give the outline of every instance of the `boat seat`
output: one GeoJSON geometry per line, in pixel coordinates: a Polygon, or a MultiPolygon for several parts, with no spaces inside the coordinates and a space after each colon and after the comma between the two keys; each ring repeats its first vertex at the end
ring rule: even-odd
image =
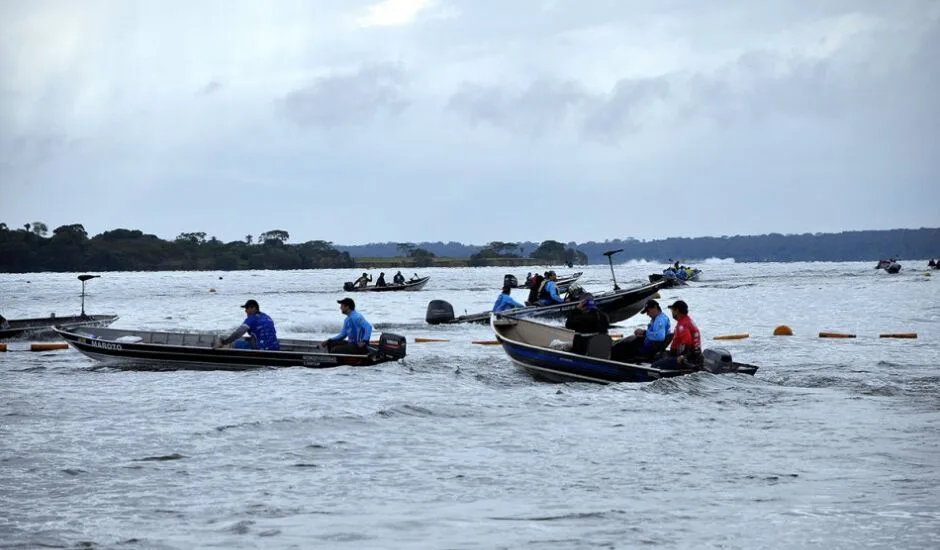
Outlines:
{"type": "Polygon", "coordinates": [[[591,357],[606,359],[611,359],[612,339],[608,333],[590,333],[586,334],[580,333],[576,333],[573,339],[573,343],[571,352],[591,357]]]}
{"type": "Polygon", "coordinates": [[[167,344],[167,333],[152,333],[150,339],[152,344],[167,344]]]}

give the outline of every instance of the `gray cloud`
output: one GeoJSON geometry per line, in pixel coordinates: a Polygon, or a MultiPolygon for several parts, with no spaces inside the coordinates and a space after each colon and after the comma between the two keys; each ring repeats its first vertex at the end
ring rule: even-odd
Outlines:
{"type": "Polygon", "coordinates": [[[309,85],[286,94],[279,102],[280,109],[287,118],[304,127],[330,128],[339,126],[363,124],[370,121],[379,113],[399,114],[411,103],[405,96],[408,83],[408,75],[400,65],[388,63],[366,65],[351,73],[340,73],[318,78],[309,85]]]}

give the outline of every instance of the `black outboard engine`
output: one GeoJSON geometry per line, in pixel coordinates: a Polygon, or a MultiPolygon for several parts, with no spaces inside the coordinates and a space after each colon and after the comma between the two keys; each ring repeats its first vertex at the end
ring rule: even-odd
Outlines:
{"type": "Polygon", "coordinates": [[[518,288],[518,281],[516,277],[512,274],[505,274],[503,282],[503,286],[508,286],[512,288],[518,288]]]}
{"type": "Polygon", "coordinates": [[[344,283],[343,287],[344,291],[352,291],[355,287],[354,283],[348,281],[344,283]]]}
{"type": "Polygon", "coordinates": [[[406,338],[396,334],[383,332],[380,337],[378,348],[379,352],[394,359],[403,359],[406,355],[406,338]]]}
{"type": "Polygon", "coordinates": [[[713,373],[719,373],[734,371],[731,352],[726,349],[722,348],[710,348],[703,350],[704,363],[703,368],[707,371],[713,373]]]}
{"type": "Polygon", "coordinates": [[[449,322],[454,320],[455,318],[453,306],[449,302],[442,300],[432,300],[429,304],[426,313],[426,322],[433,325],[449,322]]]}

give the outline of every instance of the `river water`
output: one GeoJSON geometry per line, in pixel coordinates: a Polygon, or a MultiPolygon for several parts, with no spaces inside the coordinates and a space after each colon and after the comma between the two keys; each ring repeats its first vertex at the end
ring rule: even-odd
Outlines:
{"type": "MultiPolygon", "coordinates": [[[[101,368],[74,350],[37,353],[15,341],[0,360],[0,548],[749,548],[940,548],[940,274],[926,275],[924,260],[894,276],[873,269],[873,263],[704,264],[703,282],[662,292],[662,302],[686,299],[708,347],[723,343],[738,360],[762,366],[755,376],[702,374],[638,385],[549,384],[536,382],[512,365],[498,346],[472,345],[474,339],[493,339],[489,326],[430,327],[424,323],[426,304],[435,297],[451,301],[458,313],[489,309],[499,293],[504,268],[428,269],[430,283],[422,292],[355,295],[359,309],[378,329],[407,335],[410,355],[402,362],[367,368],[257,370],[248,372],[138,372],[101,368]],[[820,330],[856,333],[856,339],[818,339],[820,330]],[[918,332],[917,340],[879,339],[882,332],[918,332]],[[715,343],[715,335],[745,332],[749,339],[715,343]],[[794,337],[771,336],[779,323],[791,326],[794,337]],[[446,337],[446,343],[413,344],[413,337],[446,337]]],[[[303,271],[108,273],[88,283],[86,312],[121,314],[114,327],[228,331],[240,323],[244,300],[255,297],[277,323],[280,336],[320,338],[340,330],[342,285],[355,271],[303,271]]],[[[78,312],[80,284],[73,274],[0,274],[0,309],[9,318],[78,312]]],[[[663,266],[633,262],[615,267],[621,287],[639,281],[663,266]]],[[[611,288],[608,266],[589,266],[581,280],[586,290],[611,288]]],[[[636,316],[619,324],[623,333],[644,322],[636,316]]]]}

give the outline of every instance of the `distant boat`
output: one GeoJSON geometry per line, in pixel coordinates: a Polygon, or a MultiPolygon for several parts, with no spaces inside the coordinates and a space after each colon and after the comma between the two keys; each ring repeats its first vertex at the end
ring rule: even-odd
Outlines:
{"type": "MultiPolygon", "coordinates": [[[[598,309],[607,314],[611,323],[619,322],[631,317],[642,311],[646,302],[660,289],[664,287],[665,283],[659,282],[632,288],[594,294],[594,300],[598,309]]],[[[429,303],[426,313],[426,322],[430,324],[481,323],[489,322],[489,311],[455,317],[453,307],[449,302],[442,300],[434,300],[429,303]]],[[[537,305],[500,311],[500,316],[525,317],[563,318],[576,307],[579,301],[575,300],[544,306],[537,305]]]]}
{"type": "Polygon", "coordinates": [[[887,273],[891,274],[895,274],[900,271],[902,266],[894,258],[886,260],[887,259],[881,259],[875,267],[875,269],[884,269],[887,273]]]}
{"type": "Polygon", "coordinates": [[[358,287],[352,282],[348,281],[344,283],[343,290],[347,292],[379,292],[402,291],[416,291],[420,290],[426,285],[431,276],[426,276],[408,281],[402,284],[390,284],[383,286],[374,286],[358,287]]]}
{"type": "Polygon", "coordinates": [[[53,314],[47,317],[12,319],[0,320],[0,341],[10,339],[23,339],[28,338],[39,339],[56,338],[56,333],[52,327],[57,326],[68,329],[83,327],[106,327],[118,319],[119,315],[86,315],[84,308],[85,288],[85,283],[90,280],[101,276],[84,274],[77,277],[82,282],[81,309],[81,314],[61,317],[53,314]]]}

